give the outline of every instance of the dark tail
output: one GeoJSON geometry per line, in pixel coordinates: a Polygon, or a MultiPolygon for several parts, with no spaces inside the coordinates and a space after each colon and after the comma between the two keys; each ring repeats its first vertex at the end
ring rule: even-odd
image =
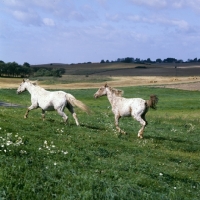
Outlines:
{"type": "Polygon", "coordinates": [[[158,102],[158,97],[155,95],[151,95],[149,100],[145,101],[147,102],[147,106],[151,108],[156,109],[156,105],[158,102]]]}

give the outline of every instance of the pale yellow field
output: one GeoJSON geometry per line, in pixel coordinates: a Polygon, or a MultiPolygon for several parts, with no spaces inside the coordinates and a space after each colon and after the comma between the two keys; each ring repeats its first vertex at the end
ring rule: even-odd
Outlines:
{"type": "MultiPolygon", "coordinates": [[[[166,76],[168,77],[154,76],[122,76],[120,77],[112,77],[112,79],[111,80],[107,82],[110,86],[115,87],[136,86],[140,86],[144,85],[155,86],[166,87],[183,89],[190,90],[200,90],[200,76],[194,77],[172,77],[166,76]]],[[[92,82],[84,83],[79,83],[57,84],[47,85],[40,81],[39,80],[38,84],[46,89],[79,89],[94,88],[98,88],[104,84],[106,82],[98,83],[90,83],[92,82]]],[[[0,88],[8,88],[17,89],[22,80],[23,79],[7,78],[0,78],[0,88]]]]}

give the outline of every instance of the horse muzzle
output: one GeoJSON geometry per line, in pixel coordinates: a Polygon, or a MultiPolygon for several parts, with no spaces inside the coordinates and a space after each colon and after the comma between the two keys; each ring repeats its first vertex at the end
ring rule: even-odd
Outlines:
{"type": "Polygon", "coordinates": [[[94,94],[94,98],[97,99],[99,96],[96,94],[94,94]]]}

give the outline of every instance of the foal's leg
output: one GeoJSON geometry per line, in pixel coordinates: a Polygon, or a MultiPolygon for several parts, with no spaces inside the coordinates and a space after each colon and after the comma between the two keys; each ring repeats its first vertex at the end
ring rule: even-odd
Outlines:
{"type": "MultiPolygon", "coordinates": [[[[143,119],[142,118],[142,117],[138,115],[139,116],[133,117],[138,121],[138,123],[139,121],[142,126],[140,130],[138,132],[138,136],[139,138],[143,138],[143,133],[146,125],[146,121],[143,119]]],[[[144,116],[143,117],[144,119],[144,116]]]]}
{"type": "Polygon", "coordinates": [[[79,126],[78,118],[77,117],[75,111],[74,113],[74,109],[73,106],[69,103],[67,103],[67,106],[66,106],[70,112],[71,112],[73,117],[75,121],[77,126],[79,126]]]}
{"type": "Polygon", "coordinates": [[[120,129],[119,124],[119,119],[122,117],[119,115],[115,115],[115,123],[116,129],[117,129],[119,133],[126,134],[126,132],[124,132],[124,131],[120,129]]]}

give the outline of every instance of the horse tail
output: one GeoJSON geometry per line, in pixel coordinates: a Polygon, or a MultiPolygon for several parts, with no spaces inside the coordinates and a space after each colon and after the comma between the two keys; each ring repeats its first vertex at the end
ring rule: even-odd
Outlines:
{"type": "Polygon", "coordinates": [[[147,104],[147,108],[148,107],[155,109],[156,109],[156,105],[158,102],[158,97],[155,95],[150,95],[150,99],[146,101],[147,104]]]}
{"type": "Polygon", "coordinates": [[[76,106],[88,114],[90,113],[90,111],[88,107],[83,103],[79,100],[78,100],[72,95],[68,93],[67,93],[66,97],[69,102],[72,106],[76,106]]]}

